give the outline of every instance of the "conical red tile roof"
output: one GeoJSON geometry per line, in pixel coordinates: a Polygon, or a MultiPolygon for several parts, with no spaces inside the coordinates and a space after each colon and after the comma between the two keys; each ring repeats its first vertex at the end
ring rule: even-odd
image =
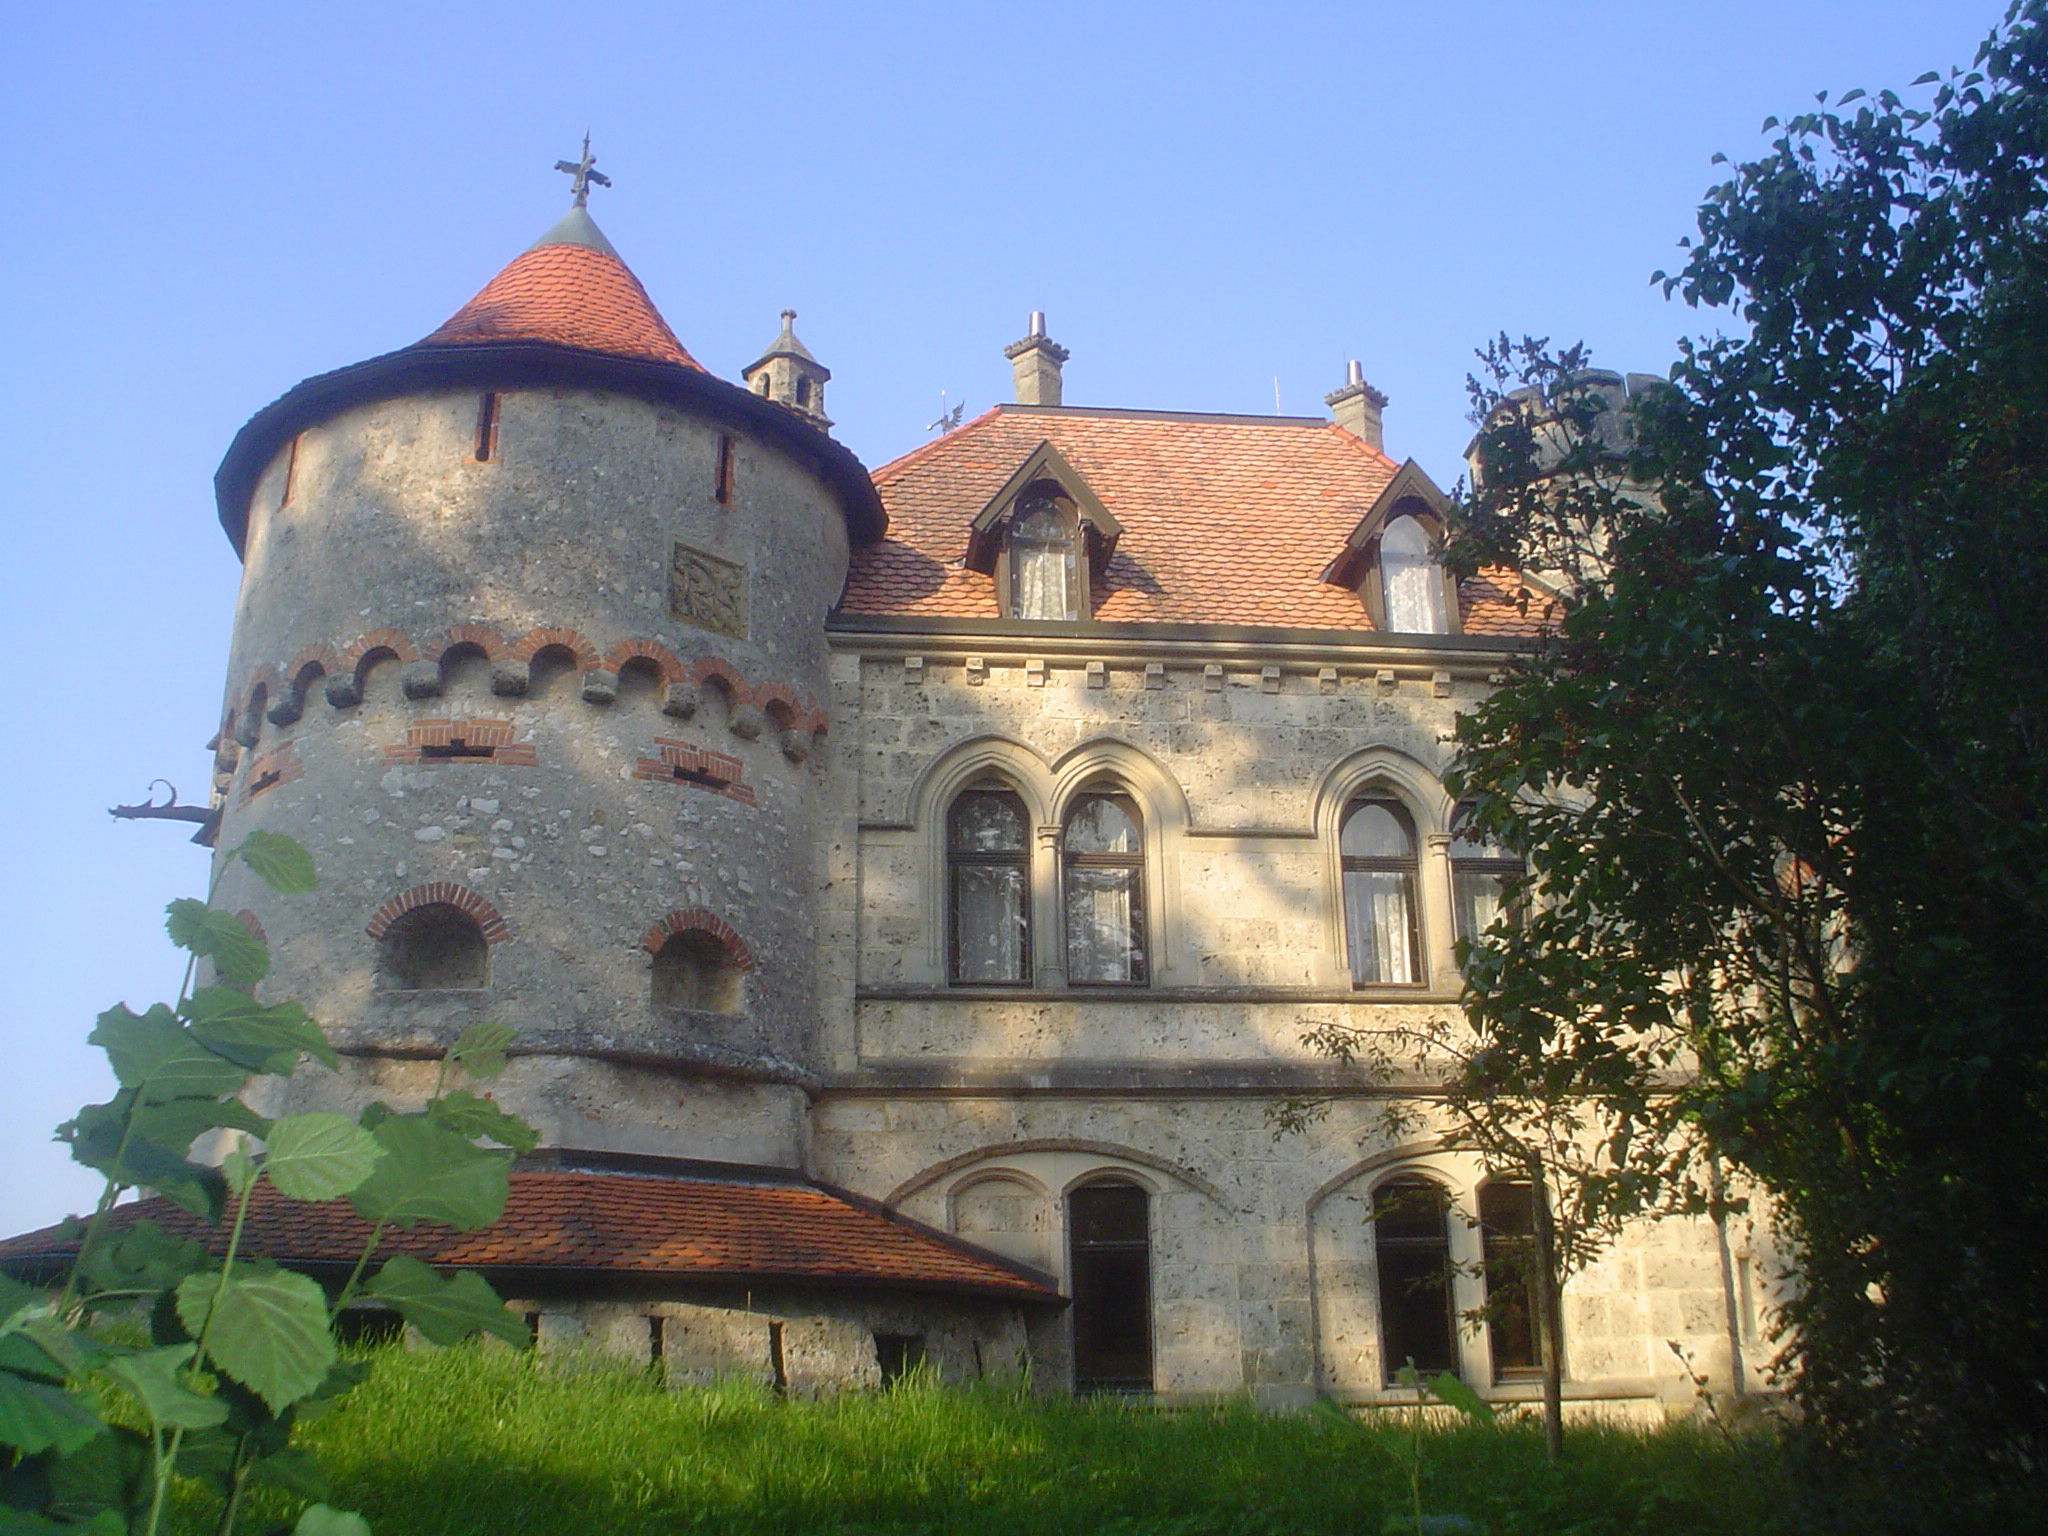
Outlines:
{"type": "Polygon", "coordinates": [[[418,343],[421,347],[486,343],[537,342],[703,370],[670,330],[639,281],[598,234],[596,246],[584,239],[551,239],[563,225],[513,260],[442,326],[418,343]]]}

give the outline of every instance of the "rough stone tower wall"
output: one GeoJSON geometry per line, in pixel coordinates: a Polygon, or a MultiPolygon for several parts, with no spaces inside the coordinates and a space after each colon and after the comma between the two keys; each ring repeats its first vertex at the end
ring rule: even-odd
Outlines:
{"type": "Polygon", "coordinates": [[[844,581],[848,537],[839,503],[814,470],[756,433],[630,395],[587,388],[527,387],[492,395],[452,388],[355,405],[304,431],[275,453],[253,490],[220,759],[224,848],[259,826],[291,834],[312,851],[323,881],[312,897],[275,898],[231,868],[220,898],[260,923],[274,954],[264,995],[305,1000],[346,1056],[341,1081],[302,1077],[290,1093],[325,1103],[424,1090],[440,1048],[473,1018],[515,1027],[522,1054],[496,1091],[559,1145],[798,1165],[817,999],[815,783],[826,746],[824,617],[844,581]],[[463,985],[400,986],[389,972],[390,935],[426,906],[467,912],[485,939],[486,974],[463,985]],[[677,932],[716,957],[728,985],[716,995],[657,1000],[653,955],[677,932]]]}

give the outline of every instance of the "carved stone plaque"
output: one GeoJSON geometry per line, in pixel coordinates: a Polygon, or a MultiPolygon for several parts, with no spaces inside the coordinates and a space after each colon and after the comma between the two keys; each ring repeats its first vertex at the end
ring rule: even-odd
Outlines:
{"type": "Polygon", "coordinates": [[[737,638],[746,637],[746,567],[678,542],[674,543],[670,577],[670,604],[672,616],[696,627],[737,638]]]}

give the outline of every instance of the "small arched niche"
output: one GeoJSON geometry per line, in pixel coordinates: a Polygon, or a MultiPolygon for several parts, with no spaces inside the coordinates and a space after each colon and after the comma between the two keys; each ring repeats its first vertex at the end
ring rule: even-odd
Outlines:
{"type": "Polygon", "coordinates": [[[745,965],[717,935],[701,929],[687,929],[671,934],[653,954],[650,999],[655,1008],[665,1010],[684,1009],[723,1014],[743,1012],[745,965]]]}
{"type": "Polygon", "coordinates": [[[392,920],[379,937],[377,984],[382,991],[477,990],[488,986],[488,944],[476,919],[452,903],[436,902],[414,907],[392,920]]]}

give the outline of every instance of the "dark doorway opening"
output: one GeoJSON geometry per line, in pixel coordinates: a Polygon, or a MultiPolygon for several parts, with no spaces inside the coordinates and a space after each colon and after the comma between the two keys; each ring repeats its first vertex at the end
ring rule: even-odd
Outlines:
{"type": "Polygon", "coordinates": [[[1068,1197],[1075,1384],[1077,1392],[1144,1393],[1153,1390],[1152,1325],[1148,1194],[1134,1184],[1103,1182],[1076,1189],[1068,1197]]]}

